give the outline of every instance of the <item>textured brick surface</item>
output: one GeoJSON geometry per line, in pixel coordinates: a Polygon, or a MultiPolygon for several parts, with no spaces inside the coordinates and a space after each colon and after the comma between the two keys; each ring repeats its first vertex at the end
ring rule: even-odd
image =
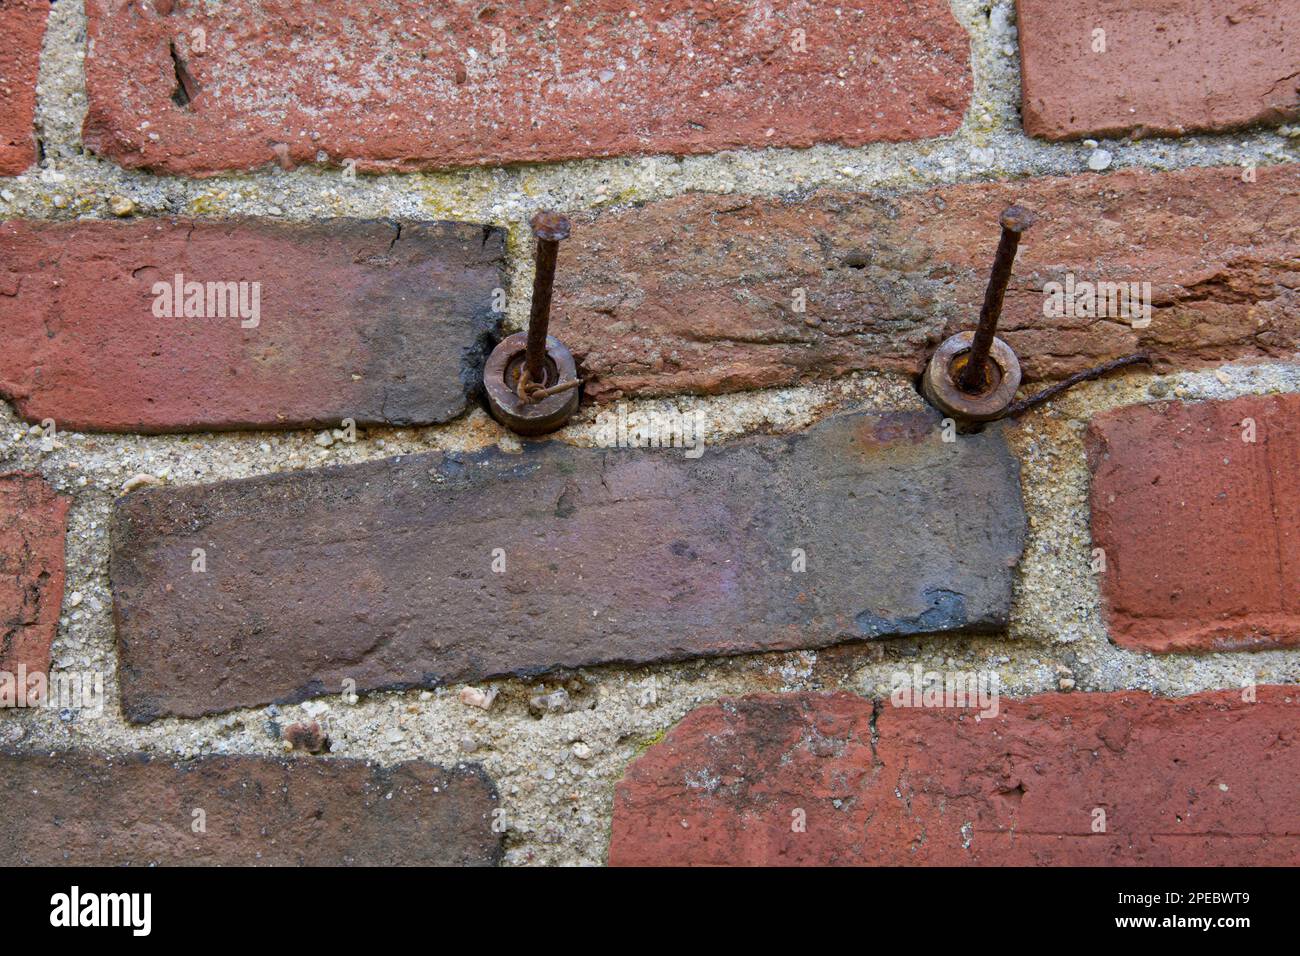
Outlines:
{"type": "Polygon", "coordinates": [[[872,701],[845,694],[758,695],[697,708],[633,764],[617,787],[609,859],[613,865],[1294,865],[1300,861],[1300,816],[1291,784],[1300,769],[1300,688],[1260,687],[1254,703],[1243,702],[1240,689],[1170,700],[1137,693],[1050,694],[1019,701],[1002,700],[998,717],[976,721],[970,709],[903,709],[872,701]],[[803,810],[806,827],[796,832],[796,810],[803,810]],[[1095,832],[1099,810],[1104,811],[1104,832],[1095,832]]]}
{"type": "Polygon", "coordinates": [[[19,221],[0,223],[0,323],[6,339],[0,358],[0,391],[28,421],[54,417],[60,428],[143,432],[333,424],[350,417],[358,423],[425,424],[450,420],[465,409],[470,388],[477,388],[488,342],[500,324],[492,310],[492,289],[503,286],[504,233],[471,224],[330,220],[304,225],[146,220],[129,223],[94,222],[47,224],[19,221]],[[176,273],[195,283],[245,283],[250,315],[254,282],[260,283],[257,323],[237,317],[158,317],[154,283],[174,284],[176,273]]]}
{"type": "Polygon", "coordinates": [[[1275,124],[1300,119],[1300,3],[1251,0],[1190,0],[1136,4],[1128,0],[1016,0],[1022,62],[1022,110],[1026,133],[1052,139],[1130,135],[1179,135],[1186,132],[1223,131],[1257,123],[1275,124]],[[1105,51],[1094,50],[1095,30],[1104,30],[1105,51]]]}
{"type": "Polygon", "coordinates": [[[20,173],[37,160],[37,144],[33,127],[36,99],[36,86],[40,53],[50,6],[49,0],[0,0],[0,33],[4,38],[0,45],[0,176],[20,173]]]}
{"type": "Polygon", "coordinates": [[[840,415],[793,437],[760,437],[706,450],[697,461],[676,450],[603,450],[529,443],[522,454],[424,455],[198,487],[141,489],[118,500],[113,520],[111,569],[124,711],[135,722],[335,692],[351,677],[359,690],[406,687],[609,662],[637,662],[818,646],[849,640],[954,629],[997,630],[1008,621],[1012,568],[1021,552],[1025,524],[1016,464],[996,427],[949,445],[941,442],[935,416],[840,415]],[[206,573],[190,572],[194,547],[206,549],[206,573]],[[805,550],[807,571],[793,571],[795,548],[805,550]],[[957,520],[966,501],[981,502],[969,519],[957,520]],[[498,548],[505,571],[492,570],[498,548]]]}
{"type": "Polygon", "coordinates": [[[412,0],[370,6],[335,0],[304,5],[288,0],[244,0],[215,7],[188,2],[89,0],[86,144],[127,166],[198,175],[271,163],[356,160],[361,170],[429,168],[634,154],[693,154],[734,148],[909,140],[952,132],[959,124],[970,99],[969,40],[944,0],[787,0],[707,5],[677,0],[634,9],[614,0],[579,0],[566,6],[429,4],[412,0]],[[206,51],[197,52],[187,38],[197,26],[207,31],[206,51]]]}
{"type": "Polygon", "coordinates": [[[1017,351],[1028,377],[1060,377],[1143,347],[1152,352],[1160,368],[1242,357],[1293,358],[1300,347],[1300,295],[1296,263],[1300,255],[1300,164],[1259,169],[1256,183],[1242,182],[1240,168],[1196,169],[1166,173],[1135,171],[939,188],[896,196],[820,192],[795,200],[692,194],[579,219],[561,254],[553,332],[584,358],[588,394],[600,399],[681,392],[714,393],[833,377],[863,368],[919,372],[933,347],[954,330],[974,327],[996,243],[998,213],[1013,201],[1031,207],[1043,217],[1021,243],[1000,333],[1017,351]],[[1150,326],[1139,331],[1125,318],[1044,317],[1044,284],[1064,281],[1071,271],[1078,281],[1150,282],[1153,307],[1150,326]],[[805,290],[806,313],[793,311],[798,289],[805,290]]]}
{"type": "Polygon", "coordinates": [[[51,644],[57,628],[65,582],[64,545],[68,500],[55,493],[39,475],[19,473],[0,474],[0,671],[16,675],[20,664],[30,673],[49,671],[51,644]]]}
{"type": "Polygon", "coordinates": [[[501,858],[501,837],[490,828],[498,797],[494,785],[478,765],[462,765],[450,770],[418,760],[382,768],[353,759],[288,759],[204,756],[178,763],[137,754],[109,757],[76,752],[24,754],[0,752],[0,860],[5,866],[69,864],[99,866],[140,865],[493,865],[501,858]]]}
{"type": "Polygon", "coordinates": [[[1279,395],[1190,404],[1176,402],[1121,408],[1094,419],[1088,435],[1088,455],[1092,473],[1091,505],[1094,546],[1104,549],[1107,568],[1100,581],[1110,635],[1118,644],[1161,652],[1254,649],[1300,644],[1300,395],[1279,395]],[[1255,441],[1245,442],[1252,421],[1255,441]]]}

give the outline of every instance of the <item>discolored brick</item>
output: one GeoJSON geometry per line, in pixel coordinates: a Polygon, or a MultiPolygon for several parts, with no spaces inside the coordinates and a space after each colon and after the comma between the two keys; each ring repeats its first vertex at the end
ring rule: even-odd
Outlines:
{"type": "Polygon", "coordinates": [[[352,759],[280,759],[251,756],[203,756],[179,762],[138,753],[110,756],[71,751],[24,753],[0,751],[0,798],[7,811],[0,816],[0,861],[6,866],[200,865],[205,866],[410,866],[495,865],[502,856],[502,838],[492,827],[497,798],[495,785],[476,763],[448,769],[419,760],[383,767],[352,759]]]}
{"type": "Polygon", "coordinates": [[[504,232],[462,223],[328,220],[307,224],[143,220],[131,222],[0,222],[0,325],[6,329],[6,347],[0,355],[0,391],[28,421],[53,418],[61,429],[157,432],[313,425],[426,424],[448,421],[465,411],[501,317],[492,311],[494,289],[503,288],[504,232]]]}
{"type": "Polygon", "coordinates": [[[1293,359],[1300,348],[1300,163],[1258,168],[1255,182],[1244,181],[1241,168],[1143,171],[967,184],[894,195],[822,191],[788,198],[696,194],[575,217],[574,232],[561,254],[552,331],[579,356],[588,379],[584,392],[600,401],[678,393],[714,393],[797,384],[870,369],[918,374],[940,340],[976,322],[998,236],[998,215],[1015,202],[1037,211],[1041,221],[1022,238],[999,333],[1017,352],[1028,379],[1059,378],[1143,348],[1162,370],[1235,359],[1293,359]],[[1149,283],[1150,316],[1045,315],[1045,285],[1067,282],[1071,273],[1078,282],[1149,283]]]}
{"type": "Polygon", "coordinates": [[[34,129],[36,90],[40,54],[50,7],[48,0],[0,0],[0,29],[6,38],[0,45],[0,175],[15,175],[21,173],[38,160],[37,141],[34,129]]]}
{"type": "Polygon", "coordinates": [[[609,859],[610,865],[946,865],[951,866],[1294,865],[1300,860],[1299,817],[1290,782],[1300,770],[1300,687],[1256,687],[1254,700],[1244,700],[1240,688],[1166,700],[1135,692],[1052,694],[999,702],[997,715],[977,720],[973,707],[905,708],[844,694],[759,695],[722,701],[694,710],[630,766],[616,788],[609,859]]]}
{"type": "Polygon", "coordinates": [[[290,0],[241,0],[216,6],[198,3],[89,0],[86,70],[89,105],[82,134],[88,147],[126,166],[197,176],[270,164],[348,163],[363,171],[426,169],[627,155],[704,153],[730,149],[905,141],[947,134],[957,129],[970,99],[969,39],[944,0],[756,0],[707,6],[676,0],[632,10],[616,0],[582,0],[545,10],[519,3],[482,6],[397,0],[382,6],[323,0],[305,6],[290,0]],[[204,30],[201,51],[193,31],[204,30]]]}
{"type": "Polygon", "coordinates": [[[358,691],[432,685],[603,663],[631,663],[822,646],[844,641],[951,630],[996,631],[1008,620],[1012,571],[1022,550],[1025,522],[1016,465],[998,427],[945,444],[936,415],[838,415],[794,436],[744,438],[686,459],[681,449],[585,449],[553,442],[525,445],[522,453],[426,454],[206,486],[145,488],[118,499],[113,516],[111,571],[123,707],[129,720],[140,722],[339,692],[350,679],[358,691]],[[190,570],[194,548],[204,548],[206,571],[190,570]]]}
{"type": "Polygon", "coordinates": [[[28,674],[49,672],[51,643],[57,630],[65,583],[64,542],[69,501],[55,492],[39,474],[13,472],[0,475],[0,672],[17,676],[21,668],[28,674]]]}
{"type": "Polygon", "coordinates": [[[1105,571],[1099,577],[1107,625],[1112,639],[1123,646],[1160,652],[1251,650],[1300,645],[1300,395],[1272,395],[1188,404],[1176,402],[1124,407],[1095,418],[1086,443],[1092,475],[1091,502],[1093,543],[1105,556],[1105,571]]]}

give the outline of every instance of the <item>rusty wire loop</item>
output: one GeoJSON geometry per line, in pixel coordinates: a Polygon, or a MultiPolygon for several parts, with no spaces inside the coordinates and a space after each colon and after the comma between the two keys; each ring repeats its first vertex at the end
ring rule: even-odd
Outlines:
{"type": "Polygon", "coordinates": [[[1073,375],[1040,391],[1033,395],[1009,405],[999,418],[1015,418],[1052,399],[1072,387],[1083,382],[1097,379],[1113,371],[1136,364],[1150,363],[1151,359],[1147,352],[1139,352],[1097,366],[1073,375]]]}
{"type": "Polygon", "coordinates": [[[544,387],[539,384],[530,381],[527,366],[521,371],[516,393],[522,403],[533,404],[545,398],[580,386],[583,381],[580,377],[562,382],[550,387],[544,387]]]}

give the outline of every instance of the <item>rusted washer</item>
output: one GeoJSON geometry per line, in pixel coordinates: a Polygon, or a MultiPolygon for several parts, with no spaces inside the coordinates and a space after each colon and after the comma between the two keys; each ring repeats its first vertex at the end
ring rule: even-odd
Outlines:
{"type": "MultiPolygon", "coordinates": [[[[501,424],[520,434],[531,436],[549,433],[563,426],[577,410],[580,397],[580,385],[530,404],[520,401],[516,390],[525,359],[527,332],[509,335],[497,345],[488,358],[484,371],[484,385],[490,412],[501,424]]],[[[555,336],[546,336],[545,388],[577,379],[576,363],[568,349],[555,336]]]]}
{"type": "Polygon", "coordinates": [[[1012,402],[1021,380],[1021,369],[1017,357],[1009,345],[999,338],[993,338],[989,353],[994,368],[990,369],[989,384],[983,392],[969,395],[959,388],[957,380],[968,356],[974,335],[972,331],[963,331],[945,340],[931,358],[922,379],[922,390],[928,401],[946,415],[954,418],[975,421],[988,421],[999,417],[1012,402]]]}

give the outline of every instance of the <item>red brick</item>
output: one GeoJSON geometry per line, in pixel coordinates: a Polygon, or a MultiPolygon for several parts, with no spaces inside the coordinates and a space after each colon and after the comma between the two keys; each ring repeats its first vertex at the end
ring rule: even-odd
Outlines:
{"type": "Polygon", "coordinates": [[[1257,702],[1243,702],[1241,689],[1164,700],[1133,692],[1049,694],[1020,701],[1001,700],[998,716],[976,721],[973,709],[911,709],[840,694],[761,695],[721,701],[693,712],[631,765],[616,788],[609,861],[613,865],[1296,865],[1300,860],[1300,813],[1292,784],[1300,768],[1300,687],[1260,687],[1257,702]],[[1104,832],[1093,832],[1098,809],[1104,811],[1104,832]],[[807,819],[803,833],[794,831],[797,810],[807,819]]]}
{"type": "Polygon", "coordinates": [[[962,185],[897,195],[818,192],[800,200],[691,194],[641,206],[576,217],[574,236],[562,249],[552,331],[583,357],[587,394],[605,402],[626,395],[720,392],[791,384],[869,369],[918,373],[939,340],[976,322],[996,241],[998,213],[1014,201],[1036,209],[1043,218],[1022,240],[1000,333],[1017,351],[1028,378],[1058,378],[1144,347],[1162,369],[1240,358],[1295,358],[1300,339],[1300,163],[1259,169],[1255,183],[1243,182],[1238,168],[1141,171],[962,185]],[[1121,319],[1043,317],[1044,284],[1064,280],[1069,271],[1079,280],[1151,282],[1152,324],[1140,331],[1121,319]],[[805,289],[807,313],[793,312],[794,290],[805,289]]]}
{"type": "Polygon", "coordinates": [[[0,358],[0,391],[27,420],[55,419],[61,429],[150,432],[337,424],[346,417],[362,424],[410,425],[443,422],[462,414],[479,382],[484,353],[501,320],[492,310],[492,290],[503,286],[504,233],[475,224],[330,220],[308,224],[144,220],[132,222],[0,223],[0,323],[7,336],[0,358]],[[246,328],[240,318],[161,318],[154,316],[154,283],[171,284],[178,273],[188,282],[248,282],[249,306],[255,281],[260,292],[258,323],[246,328]]]}
{"type": "Polygon", "coordinates": [[[1126,0],[1017,0],[1019,38],[1022,60],[1022,110],[1026,133],[1055,140],[1088,136],[1163,135],[1229,130],[1257,123],[1278,124],[1300,117],[1300,3],[1247,0],[1204,0],[1139,4],[1126,0]],[[1094,52],[1094,29],[1105,30],[1105,52],[1094,52]]]}
{"type": "Polygon", "coordinates": [[[0,30],[6,38],[0,45],[0,175],[14,175],[22,172],[37,160],[37,143],[33,127],[36,102],[36,87],[40,53],[50,6],[49,0],[0,0],[0,30]]]}
{"type": "Polygon", "coordinates": [[[357,691],[430,686],[508,674],[529,677],[561,667],[657,661],[808,647],[910,634],[1005,629],[1025,526],[1017,466],[998,427],[949,445],[941,441],[937,414],[836,415],[795,436],[763,436],[707,448],[690,460],[679,449],[577,448],[558,442],[529,443],[523,453],[427,454],[201,486],[140,488],[114,504],[110,564],[124,714],[137,723],[336,693],[350,680],[357,691]],[[981,507],[968,521],[952,520],[963,502],[978,499],[981,507]],[[206,571],[191,573],[190,554],[205,548],[206,571]],[[807,557],[803,571],[791,567],[796,547],[807,557]]]}
{"type": "Polygon", "coordinates": [[[407,866],[494,865],[502,855],[502,838],[492,827],[498,797],[493,783],[477,764],[448,769],[419,760],[382,768],[357,760],[333,758],[276,759],[251,756],[205,756],[179,762],[137,753],[109,757],[79,752],[0,753],[0,862],[7,867],[77,865],[331,866],[336,865],[407,866]]]}
{"type": "Polygon", "coordinates": [[[55,493],[39,474],[9,473],[0,475],[0,672],[17,675],[20,665],[29,673],[48,673],[51,645],[57,629],[65,582],[64,541],[69,500],[55,493]]]}
{"type": "Polygon", "coordinates": [[[631,9],[617,0],[579,0],[564,7],[532,3],[430,5],[419,0],[374,5],[331,0],[306,5],[288,0],[200,5],[189,0],[88,0],[86,145],[124,165],[193,176],[261,166],[278,159],[295,163],[356,161],[360,170],[406,170],[637,154],[696,154],[729,149],[904,141],[955,131],[970,99],[969,39],[944,0],[778,0],[706,5],[677,0],[631,9]],[[188,38],[197,27],[206,31],[206,50],[198,53],[188,38]],[[795,51],[795,29],[806,31],[806,52],[795,51]],[[187,104],[177,91],[186,85],[193,95],[187,104]]]}
{"type": "Polygon", "coordinates": [[[1300,402],[1300,395],[1278,395],[1191,404],[1177,402],[1127,407],[1100,416],[1091,423],[1087,445],[1092,477],[1091,499],[1093,544],[1104,551],[1107,565],[1100,582],[1110,636],[1117,644],[1160,652],[1256,649],[1300,645],[1300,402]],[[1249,419],[1254,421],[1255,442],[1243,441],[1249,419]]]}

